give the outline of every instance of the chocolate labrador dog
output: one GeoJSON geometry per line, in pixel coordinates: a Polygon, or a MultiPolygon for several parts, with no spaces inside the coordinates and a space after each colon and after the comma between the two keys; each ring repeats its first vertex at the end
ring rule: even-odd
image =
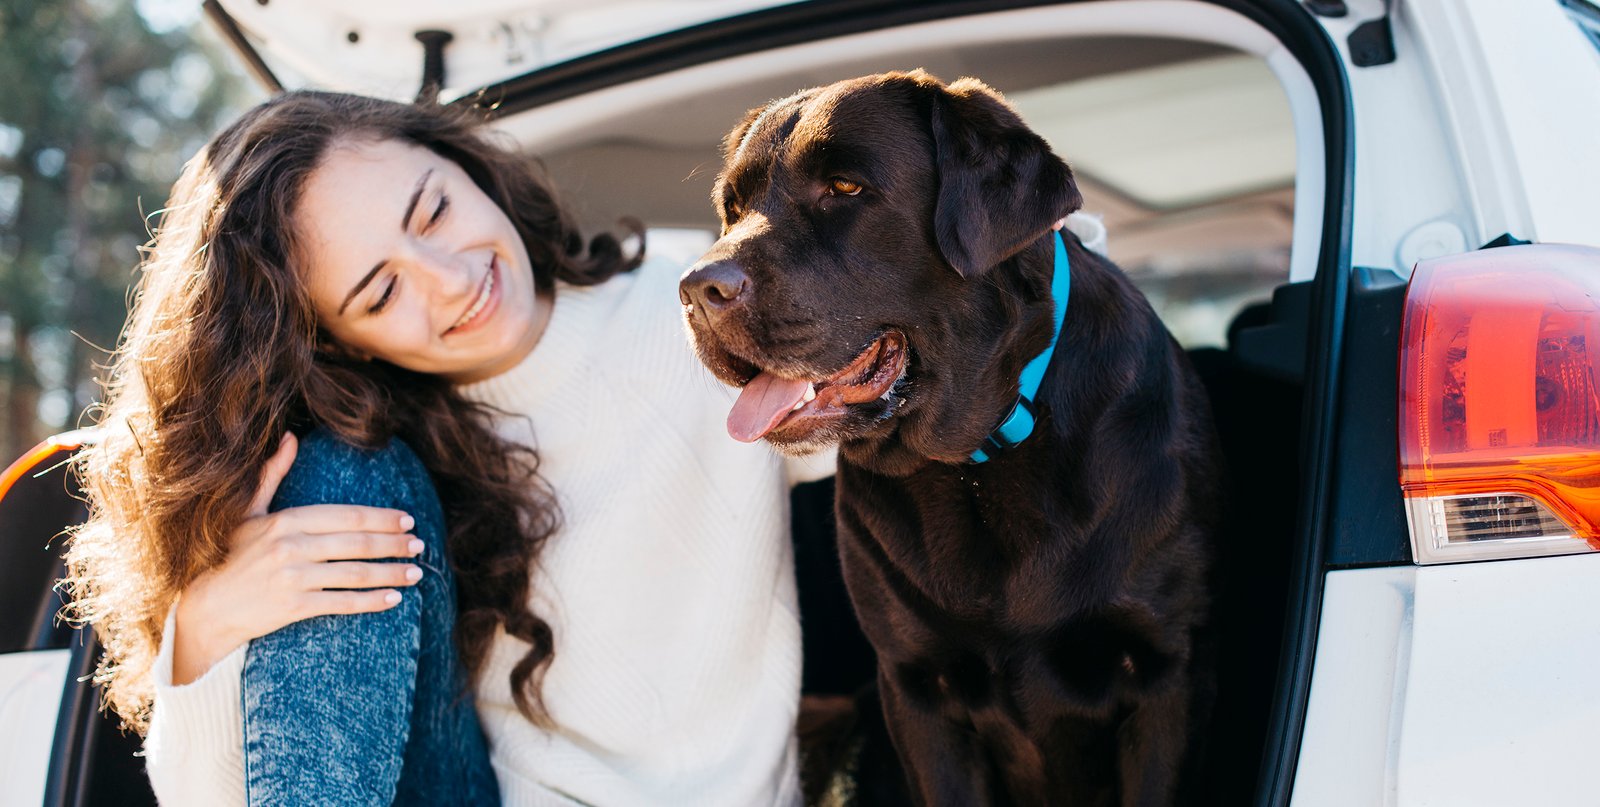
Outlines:
{"type": "Polygon", "coordinates": [[[1069,169],[994,90],[971,78],[947,85],[919,71],[864,77],[802,92],[753,111],[725,140],[725,166],[713,193],[723,221],[722,237],[681,282],[680,294],[698,355],[720,380],[743,389],[727,421],[731,436],[799,453],[838,443],[837,510],[844,577],[865,632],[877,651],[884,716],[914,799],[924,805],[1166,805],[1177,799],[1208,685],[1202,664],[1210,537],[1217,520],[1218,454],[1201,383],[1148,304],[1114,265],[1051,226],[1082,203],[1069,169]]]}

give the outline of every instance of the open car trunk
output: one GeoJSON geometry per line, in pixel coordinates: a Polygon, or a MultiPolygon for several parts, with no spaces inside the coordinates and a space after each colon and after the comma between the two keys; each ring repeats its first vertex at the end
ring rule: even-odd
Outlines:
{"type": "MultiPolygon", "coordinates": [[[[1292,779],[1307,623],[1318,575],[1303,571],[1311,526],[1306,459],[1322,449],[1303,441],[1307,379],[1326,369],[1306,366],[1312,310],[1327,303],[1313,281],[1321,265],[1338,259],[1343,174],[1339,108],[1336,78],[1312,76],[1330,64],[1309,55],[1326,42],[1314,28],[1301,42],[1253,4],[1027,3],[988,13],[955,14],[938,3],[914,13],[862,3],[801,4],[756,14],[738,24],[710,25],[508,80],[481,93],[501,109],[498,125],[541,160],[590,228],[602,228],[629,214],[648,224],[651,249],[690,262],[716,238],[716,217],[707,199],[721,161],[720,138],[748,110],[803,88],[867,73],[920,67],[947,80],[971,74],[1003,92],[1075,169],[1088,212],[1104,216],[1110,254],[1146,293],[1195,362],[1207,385],[1230,469],[1230,517],[1221,537],[1215,610],[1221,684],[1208,754],[1208,793],[1199,804],[1282,803],[1292,779]]],[[[831,489],[827,482],[796,492],[796,552],[805,640],[807,691],[846,693],[872,680],[872,661],[844,594],[832,546],[831,489]]]]}
{"type": "MultiPolygon", "coordinates": [[[[1287,804],[1304,707],[1319,590],[1321,480],[1328,452],[1319,435],[1337,356],[1307,346],[1337,343],[1322,312],[1342,307],[1348,250],[1348,100],[1333,45],[1295,2],[1123,0],[1058,3],[696,3],[700,15],[655,20],[667,32],[641,39],[586,34],[577,3],[472,3],[463,21],[421,6],[364,3],[332,9],[311,2],[231,0],[207,8],[268,83],[317,85],[405,97],[432,81],[446,102],[493,105],[499,129],[541,160],[590,230],[633,215],[647,224],[650,249],[690,263],[716,236],[709,191],[720,164],[720,138],[747,110],[802,88],[866,73],[921,67],[946,80],[973,75],[1005,93],[1077,172],[1088,210],[1105,218],[1109,252],[1148,296],[1191,355],[1207,384],[1230,470],[1230,516],[1223,532],[1215,586],[1221,684],[1207,756],[1209,804],[1287,804]],[[451,32],[441,45],[439,37],[414,36],[421,29],[451,32]],[[499,46],[498,63],[474,50],[499,46]],[[759,10],[718,20],[734,6],[759,10]]],[[[833,549],[831,480],[796,490],[794,516],[808,692],[849,693],[871,680],[874,663],[845,597],[833,549]]],[[[134,741],[111,730],[89,705],[88,686],[68,684],[45,804],[139,803],[134,741]]],[[[84,670],[94,646],[45,630],[28,649],[72,646],[72,669],[84,670]]]]}

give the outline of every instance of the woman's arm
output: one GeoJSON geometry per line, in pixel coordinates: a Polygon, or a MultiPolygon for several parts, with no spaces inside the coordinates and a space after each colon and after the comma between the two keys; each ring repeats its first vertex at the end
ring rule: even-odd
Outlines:
{"type": "Polygon", "coordinates": [[[244,805],[245,797],[241,680],[247,642],[307,617],[380,611],[392,608],[401,599],[396,589],[333,591],[329,589],[414,585],[410,564],[365,562],[372,559],[417,556],[422,543],[404,531],[412,526],[409,515],[390,509],[343,505],[292,508],[270,513],[266,511],[297,453],[297,441],[286,434],[278,452],[267,462],[247,519],[233,534],[233,551],[223,564],[201,576],[185,591],[168,615],[154,669],[155,707],[145,744],[146,766],[155,793],[163,805],[244,805]]]}
{"type": "Polygon", "coordinates": [[[203,676],[185,685],[173,685],[171,676],[175,606],[168,616],[159,655],[152,669],[155,687],[155,707],[144,744],[147,774],[159,802],[167,807],[187,805],[243,806],[246,805],[241,700],[241,675],[246,649],[242,645],[210,666],[203,676]]]}
{"type": "Polygon", "coordinates": [[[416,522],[411,515],[392,509],[347,505],[318,505],[267,512],[279,486],[294,462],[299,442],[289,433],[263,469],[262,480],[246,518],[232,536],[233,546],[227,562],[197,578],[180,597],[173,626],[172,683],[181,686],[197,679],[216,662],[250,640],[311,616],[383,611],[401,602],[396,587],[413,585],[422,575],[417,565],[369,562],[374,559],[415,557],[423,551],[423,543],[409,532],[416,522]]]}

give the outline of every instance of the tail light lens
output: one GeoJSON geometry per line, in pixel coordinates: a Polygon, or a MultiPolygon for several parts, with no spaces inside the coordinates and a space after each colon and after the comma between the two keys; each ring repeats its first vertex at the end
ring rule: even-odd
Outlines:
{"type": "Polygon", "coordinates": [[[1586,552],[1600,549],[1600,347],[1600,249],[1561,245],[1528,245],[1492,249],[1420,262],[1413,273],[1405,304],[1401,354],[1400,472],[1416,562],[1429,563],[1586,552]]]}

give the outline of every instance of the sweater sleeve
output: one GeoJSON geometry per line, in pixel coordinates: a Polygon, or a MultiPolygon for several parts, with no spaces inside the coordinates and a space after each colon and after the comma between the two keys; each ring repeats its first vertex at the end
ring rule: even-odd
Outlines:
{"type": "Polygon", "coordinates": [[[245,786],[241,694],[241,680],[247,645],[241,645],[191,683],[179,686],[172,685],[173,634],[176,605],[168,614],[154,668],[155,702],[149,733],[144,743],[147,773],[158,800],[165,807],[182,807],[189,805],[245,806],[245,786]]]}
{"type": "Polygon", "coordinates": [[[807,482],[813,482],[836,474],[837,454],[837,447],[829,447],[818,452],[797,457],[787,456],[783,457],[785,473],[790,486],[807,482]]]}

